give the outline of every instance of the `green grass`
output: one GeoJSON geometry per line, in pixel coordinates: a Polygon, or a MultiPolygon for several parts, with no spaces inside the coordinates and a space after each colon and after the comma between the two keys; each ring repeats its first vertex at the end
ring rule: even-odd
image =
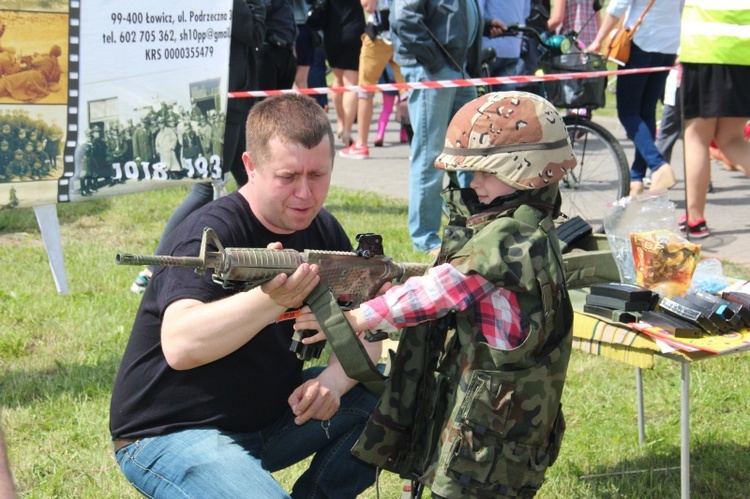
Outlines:
{"type": "MultiPolygon", "coordinates": [[[[63,296],[57,294],[32,210],[0,211],[0,273],[7,278],[0,292],[0,398],[12,469],[23,498],[82,498],[139,497],[120,474],[109,449],[108,410],[110,391],[140,298],[127,291],[138,269],[114,265],[114,255],[121,251],[151,253],[167,218],[187,193],[185,187],[58,206],[70,294],[63,296]]],[[[564,395],[568,428],[561,454],[539,496],[545,498],[678,498],[680,491],[679,461],[680,365],[659,357],[653,370],[644,371],[646,414],[646,446],[637,445],[635,369],[615,362],[574,352],[564,395]],[[585,475],[607,475],[581,479],[585,475]]],[[[747,409],[750,396],[750,359],[744,354],[702,361],[691,366],[691,478],[693,497],[744,498],[750,488],[750,416],[747,409]]],[[[351,235],[372,230],[383,234],[387,253],[398,260],[425,261],[425,257],[412,251],[406,228],[406,202],[333,188],[327,207],[338,216],[351,235]]],[[[398,497],[401,480],[389,473],[381,478],[381,497],[398,497]]],[[[288,490],[304,465],[301,464],[276,476],[288,490]]],[[[750,278],[746,268],[726,265],[727,275],[750,278]]],[[[373,487],[362,497],[376,497],[373,487]]]]}

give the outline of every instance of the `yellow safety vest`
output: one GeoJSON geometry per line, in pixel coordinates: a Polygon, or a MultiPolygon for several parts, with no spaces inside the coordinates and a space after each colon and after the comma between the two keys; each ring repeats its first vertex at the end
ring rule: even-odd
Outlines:
{"type": "Polygon", "coordinates": [[[750,7],[750,0],[686,0],[682,15],[680,59],[682,62],[715,64],[750,65],[750,7]]]}

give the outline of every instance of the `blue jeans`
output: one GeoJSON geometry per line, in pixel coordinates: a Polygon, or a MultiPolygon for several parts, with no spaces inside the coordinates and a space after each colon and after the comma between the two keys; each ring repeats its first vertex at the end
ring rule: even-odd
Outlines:
{"type": "MultiPolygon", "coordinates": [[[[326,62],[324,53],[322,47],[316,47],[314,51],[313,60],[308,75],[308,86],[311,88],[321,88],[327,86],[326,77],[326,62]]],[[[319,94],[311,96],[317,101],[321,107],[325,107],[328,103],[328,98],[327,94],[319,94]]]]}
{"type": "MultiPolygon", "coordinates": [[[[450,120],[461,107],[477,97],[476,87],[460,87],[435,90],[431,89],[412,89],[408,102],[409,114],[414,134],[411,144],[411,154],[408,221],[409,230],[413,245],[416,250],[427,252],[440,247],[442,241],[438,235],[441,226],[442,202],[440,194],[443,188],[444,171],[435,168],[434,163],[443,148],[447,129],[450,120]]],[[[429,73],[422,66],[401,67],[404,78],[408,82],[460,79],[464,77],[460,72],[447,66],[435,73],[429,73]]],[[[460,187],[468,187],[473,175],[469,172],[460,172],[457,176],[460,187]]]]}
{"type": "MultiPolygon", "coordinates": [[[[296,425],[291,410],[269,427],[250,433],[235,433],[209,427],[187,429],[160,436],[143,438],[119,450],[115,457],[125,477],[145,496],[163,498],[203,498],[207,497],[238,498],[250,497],[267,498],[355,498],[375,481],[375,467],[361,461],[351,455],[350,450],[362,432],[365,424],[378,399],[376,395],[358,385],[342,397],[339,410],[331,419],[326,432],[322,421],[312,420],[300,426],[296,425]],[[270,473],[286,468],[315,454],[308,468],[297,480],[290,495],[275,480],[270,473]]],[[[318,367],[305,370],[302,377],[309,379],[318,375],[323,368],[318,367]]]]}
{"type": "MultiPolygon", "coordinates": [[[[656,104],[663,94],[668,71],[618,76],[616,97],[618,117],[624,128],[628,137],[635,145],[635,158],[631,167],[631,180],[641,182],[645,176],[647,169],[655,170],[667,162],[655,144],[656,128],[656,104]]],[[[644,51],[632,43],[630,58],[624,69],[666,66],[673,66],[676,55],[644,51]]]]}

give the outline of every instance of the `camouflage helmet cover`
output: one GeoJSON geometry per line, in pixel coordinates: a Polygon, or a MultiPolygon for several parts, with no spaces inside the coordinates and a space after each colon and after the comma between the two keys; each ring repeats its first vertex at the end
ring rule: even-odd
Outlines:
{"type": "Polygon", "coordinates": [[[513,91],[489,93],[464,105],[456,114],[448,126],[444,149],[435,162],[435,167],[451,171],[462,170],[488,172],[513,188],[521,190],[538,189],[558,182],[566,172],[577,164],[564,123],[556,108],[543,98],[531,93],[513,91]]]}

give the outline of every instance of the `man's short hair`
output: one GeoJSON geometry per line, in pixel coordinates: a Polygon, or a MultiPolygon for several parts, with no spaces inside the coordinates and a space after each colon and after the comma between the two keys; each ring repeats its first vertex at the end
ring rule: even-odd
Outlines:
{"type": "Polygon", "coordinates": [[[311,150],[327,137],[330,144],[331,157],[335,157],[334,138],[328,117],[316,101],[306,95],[289,93],[268,98],[255,105],[248,114],[246,125],[246,149],[256,166],[264,164],[269,159],[269,143],[272,138],[277,137],[283,142],[288,143],[300,144],[311,150]]]}

